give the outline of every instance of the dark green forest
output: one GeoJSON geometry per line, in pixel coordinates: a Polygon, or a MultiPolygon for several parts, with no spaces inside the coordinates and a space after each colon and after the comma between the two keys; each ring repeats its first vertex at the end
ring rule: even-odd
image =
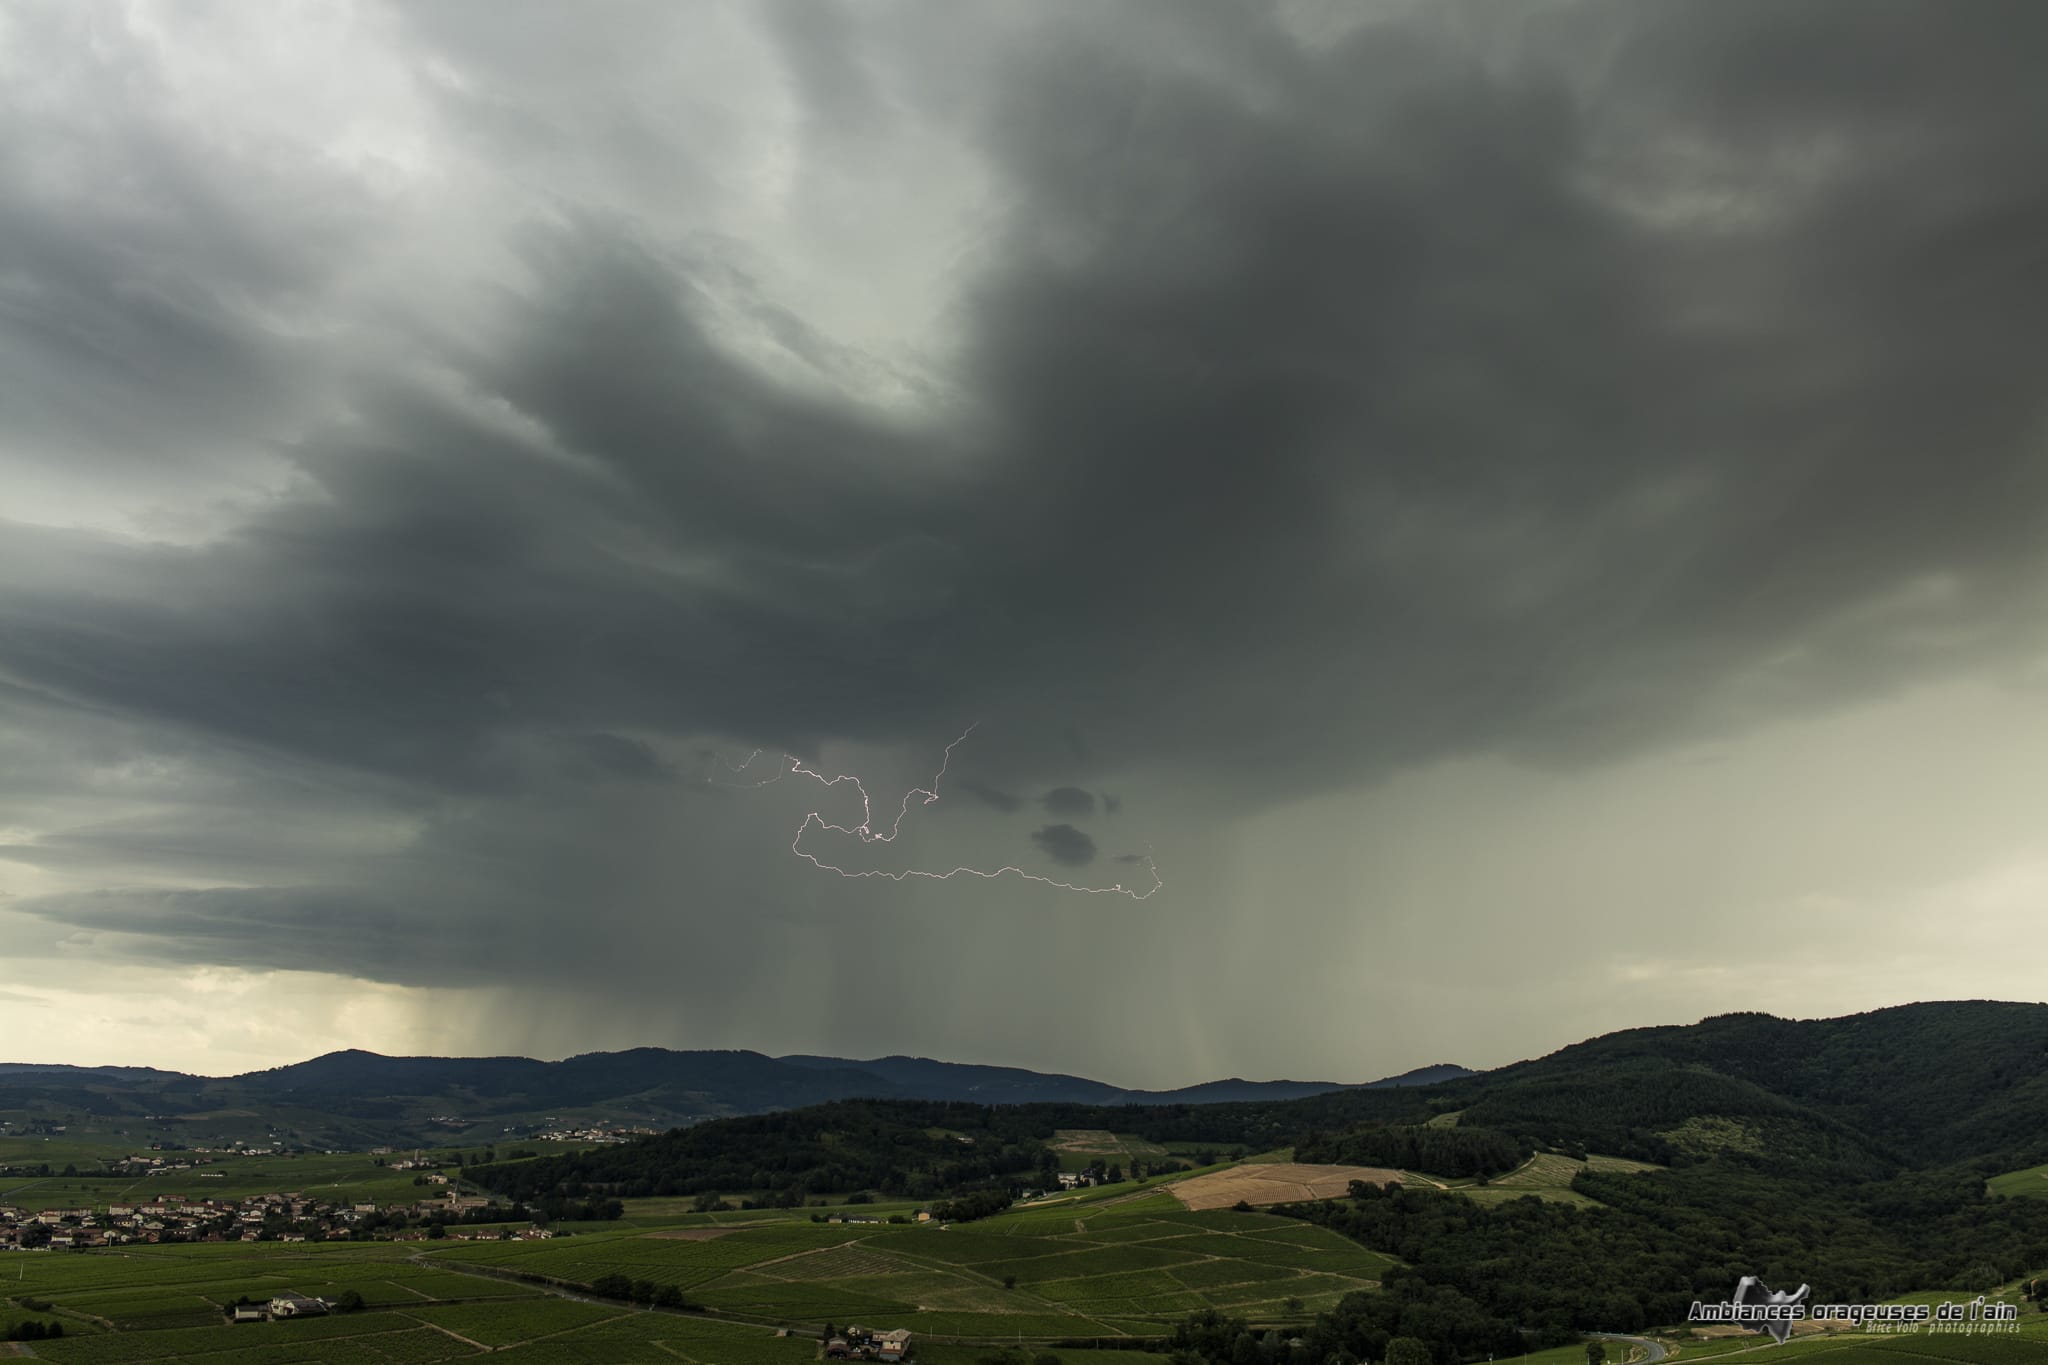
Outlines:
{"type": "Polygon", "coordinates": [[[945,1101],[852,1100],[777,1113],[721,1120],[583,1153],[469,1168],[470,1179],[522,1199],[560,1193],[579,1198],[595,1192],[624,1197],[765,1191],[812,1195],[858,1190],[925,1199],[1000,1185],[1015,1190],[1050,1182],[1059,1160],[1046,1143],[1061,1127],[1130,1131],[1152,1142],[1206,1143],[1219,1151],[1251,1151],[1289,1144],[1312,1121],[1322,1125],[1365,1117],[1419,1120],[1429,1111],[1411,1090],[1341,1092],[1298,1101],[1141,1107],[1052,1104],[987,1106],[945,1101]]]}
{"type": "MultiPolygon", "coordinates": [[[[1570,1343],[1583,1331],[1628,1332],[1682,1321],[1691,1302],[1724,1298],[1743,1274],[1758,1274],[1768,1283],[1824,1285],[1827,1298],[1872,1301],[1936,1284],[1980,1290],[2048,1264],[2048,1200],[1986,1200],[1973,1176],[1918,1173],[1850,1189],[1719,1160],[1660,1175],[1580,1175],[1573,1188],[1610,1206],[1582,1209],[1525,1197],[1491,1208],[1439,1191],[1361,1186],[1357,1198],[1284,1207],[1275,1211],[1312,1222],[1409,1262],[1384,1274],[1380,1293],[1350,1295],[1302,1332],[1301,1360],[1385,1360],[1394,1338],[1415,1338],[1440,1365],[1570,1343]]],[[[1260,1348],[1261,1332],[1210,1312],[1184,1322],[1174,1345],[1209,1365],[1235,1365],[1260,1348]]]]}
{"type": "Polygon", "coordinates": [[[1497,1131],[1463,1125],[1443,1127],[1368,1124],[1339,1133],[1312,1131],[1296,1141],[1296,1160],[1307,1163],[1394,1167],[1454,1178],[1491,1176],[1513,1169],[1530,1155],[1533,1145],[1497,1131]]]}

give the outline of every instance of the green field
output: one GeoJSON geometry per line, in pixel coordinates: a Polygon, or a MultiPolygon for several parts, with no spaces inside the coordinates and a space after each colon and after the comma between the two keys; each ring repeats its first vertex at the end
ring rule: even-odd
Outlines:
{"type": "Polygon", "coordinates": [[[2048,1198],[2048,1164],[1999,1175],[1987,1182],[1987,1193],[2000,1196],[2048,1198]]]}
{"type": "MultiPolygon", "coordinates": [[[[811,1222],[809,1210],[662,1217],[638,1208],[632,1218],[540,1242],[263,1244],[176,1244],[91,1252],[19,1254],[0,1261],[2,1313],[64,1322],[66,1337],[35,1344],[39,1358],[93,1365],[148,1359],[252,1365],[298,1360],[430,1362],[489,1352],[547,1361],[681,1360],[730,1365],[813,1359],[815,1339],[773,1336],[776,1324],[814,1333],[827,1321],[906,1327],[922,1336],[984,1341],[1163,1336],[1184,1313],[1212,1306],[1262,1322],[1302,1322],[1346,1293],[1371,1286],[1390,1261],[1322,1230],[1266,1214],[1189,1213],[1160,1190],[1126,1186],[956,1227],[811,1222]],[[334,1299],[351,1290],[367,1303],[363,1312],[300,1321],[225,1325],[220,1309],[244,1295],[263,1300],[286,1290],[334,1299]],[[676,1314],[565,1296],[611,1273],[680,1289],[711,1315],[676,1314]],[[23,1314],[15,1304],[26,1296],[52,1305],[41,1314],[23,1314]]],[[[933,1342],[923,1356],[938,1365],[975,1358],[933,1342]]],[[[1130,1365],[1157,1358],[1142,1351],[1104,1354],[1130,1365]]],[[[1099,1353],[1066,1352],[1081,1365],[1099,1353]]]]}
{"type": "Polygon", "coordinates": [[[34,1343],[37,1358],[93,1365],[186,1358],[212,1365],[261,1365],[317,1359],[324,1362],[434,1362],[505,1349],[525,1360],[605,1362],[680,1359],[710,1365],[748,1365],[811,1360],[816,1342],[777,1338],[763,1328],[558,1297],[535,1287],[419,1263],[411,1244],[249,1245],[225,1243],[153,1246],[118,1252],[19,1254],[0,1261],[0,1321],[62,1321],[66,1336],[34,1343]],[[370,1305],[365,1311],[297,1321],[227,1325],[220,1308],[242,1296],[264,1299],[286,1290],[332,1298],[353,1289],[370,1305]],[[33,1314],[18,1306],[24,1296],[52,1305],[33,1314]]]}
{"type": "Polygon", "coordinates": [[[1583,1207],[1595,1206],[1596,1202],[1572,1189],[1571,1182],[1580,1171],[1589,1169],[1602,1172],[1640,1172],[1661,1169],[1649,1164],[1616,1157],[1593,1155],[1583,1162],[1555,1153],[1538,1153],[1516,1170],[1493,1178],[1486,1186],[1467,1179],[1447,1182],[1449,1188],[1480,1203],[1496,1204],[1527,1196],[1583,1207]]]}
{"type": "Polygon", "coordinates": [[[1170,1159],[1188,1161],[1192,1166],[1194,1153],[1202,1150],[1227,1151],[1227,1144],[1174,1143],[1170,1146],[1152,1142],[1133,1134],[1118,1134],[1103,1130],[1065,1129],[1057,1131],[1051,1144],[1059,1157],[1062,1171],[1084,1171],[1098,1161],[1128,1169],[1135,1158],[1151,1163],[1164,1162],[1170,1159]]]}
{"type": "MultiPolygon", "coordinates": [[[[1189,1213],[1162,1191],[1130,1190],[1012,1212],[958,1227],[820,1224],[801,1216],[724,1231],[709,1240],[690,1240],[642,1226],[538,1242],[467,1244],[434,1248],[422,1258],[431,1263],[493,1267],[580,1285],[611,1273],[676,1287],[693,1300],[726,1314],[814,1328],[826,1321],[870,1320],[923,1333],[989,1339],[1159,1335],[1187,1313],[1212,1306],[1263,1321],[1302,1321],[1347,1293],[1371,1286],[1391,1260],[1321,1230],[1266,1214],[1189,1213]]],[[[674,1220],[711,1232],[708,1218],[674,1220]]]]}
{"type": "MultiPolygon", "coordinates": [[[[491,1352],[539,1362],[671,1361],[716,1365],[784,1365],[816,1358],[815,1332],[827,1321],[905,1327],[926,1338],[918,1357],[932,1365],[971,1365],[988,1347],[939,1343],[934,1336],[988,1342],[1074,1337],[1162,1337],[1183,1314],[1211,1306],[1262,1323],[1297,1323],[1375,1280],[1392,1261],[1314,1226],[1258,1212],[1186,1211],[1161,1191],[1098,1195],[1049,1210],[1019,1210],[958,1227],[811,1223],[808,1211],[639,1218],[545,1241],[510,1243],[186,1244],[0,1257],[0,1321],[61,1320],[67,1336],[35,1343],[37,1358],[102,1365],[144,1360],[189,1360],[206,1365],[282,1365],[288,1361],[429,1363],[491,1352]],[[291,1322],[225,1326],[219,1307],[243,1295],[262,1299],[285,1290],[332,1298],[352,1289],[368,1304],[364,1312],[291,1322]],[[711,1315],[668,1313],[550,1293],[612,1273],[680,1288],[711,1315]],[[18,1306],[26,1296],[52,1305],[31,1315],[18,1306]],[[501,1277],[507,1272],[561,1282],[553,1286],[501,1277]],[[778,1323],[800,1335],[774,1337],[778,1323]]],[[[2026,1311],[2013,1335],[1811,1336],[1774,1348],[1753,1337],[1668,1341],[1675,1362],[1767,1351],[1771,1360],[1820,1356],[1830,1365],[1925,1365],[1929,1362],[2012,1363],[2048,1360],[2048,1314],[2026,1311]]],[[[1138,1365],[1161,1358],[1150,1352],[1060,1350],[1065,1365],[1138,1365]]],[[[1580,1365],[1585,1349],[1577,1345],[1524,1358],[1524,1365],[1580,1365]]],[[[1608,1357],[1618,1365],[1632,1357],[1618,1341],[1608,1357]]],[[[1962,1290],[1909,1297],[1969,1299],[1962,1290]]]]}

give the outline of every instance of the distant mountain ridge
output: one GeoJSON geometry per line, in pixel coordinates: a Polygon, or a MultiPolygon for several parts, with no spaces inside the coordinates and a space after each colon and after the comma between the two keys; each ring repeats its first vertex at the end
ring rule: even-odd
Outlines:
{"type": "Polygon", "coordinates": [[[1420,1084],[1474,1073],[1446,1063],[1360,1085],[1323,1081],[1248,1081],[1236,1077],[1168,1091],[1129,1090],[1075,1075],[902,1056],[857,1060],[813,1055],[777,1057],[746,1050],[675,1050],[651,1047],[584,1054],[553,1062],[521,1057],[392,1057],[352,1048],[272,1069],[219,1078],[140,1068],[0,1063],[0,1110],[52,1117],[80,1109],[95,1117],[189,1116],[241,1110],[314,1143],[482,1141],[542,1125],[607,1124],[664,1128],[710,1119],[797,1108],[844,1099],[913,1099],[982,1103],[1179,1104],[1290,1099],[1345,1090],[1420,1084]]]}
{"type": "Polygon", "coordinates": [[[1276,1148],[1309,1128],[1334,1129],[1372,1118],[1405,1123],[1436,1116],[1521,1137],[1662,1163],[1734,1145],[1856,1180],[1888,1167],[2012,1155],[2012,1168],[2048,1161],[2048,1003],[1924,1002],[1831,1019],[1795,1020],[1748,1012],[1612,1033],[1483,1073],[1441,1063],[1368,1083],[1228,1078],[1161,1092],[1125,1089],[1076,1075],[896,1055],[865,1059],[731,1050],[594,1052],[552,1062],[520,1057],[392,1057],[351,1049],[264,1071],[219,1078],[140,1068],[0,1063],[0,1120],[110,1130],[127,1139],[189,1143],[248,1137],[311,1146],[513,1143],[543,1130],[603,1127],[661,1129],[852,1100],[1058,1106],[1091,1111],[1086,1125],[1133,1132],[1172,1120],[1158,1114],[1202,1105],[1213,1128],[1219,1107],[1242,1109],[1242,1140],[1276,1148]]]}

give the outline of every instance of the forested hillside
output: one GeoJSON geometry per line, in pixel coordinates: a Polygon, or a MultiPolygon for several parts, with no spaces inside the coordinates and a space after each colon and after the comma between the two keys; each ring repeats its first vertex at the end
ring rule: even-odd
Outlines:
{"type": "MultiPolygon", "coordinates": [[[[1589,1040],[1537,1060],[1500,1069],[1453,1089],[1497,1098],[1484,1112],[1499,1115],[1511,1084],[1561,1081],[1639,1062],[1649,1071],[1702,1070],[1749,1083],[1758,1090],[1831,1117],[1874,1143],[1917,1161],[1942,1161],[2022,1147],[2048,1153],[2048,1004],[1971,1001],[1915,1004],[1833,1019],[1789,1020],[1755,1012],[1717,1016],[1693,1025],[1629,1030],[1589,1040]]],[[[1671,1112],[1668,1080],[1663,1095],[1632,1102],[1653,1125],[1671,1112]]],[[[1718,1109],[1745,1103],[1732,1091],[1710,1101],[1718,1109]]]]}
{"type": "Polygon", "coordinates": [[[1402,1166],[1444,1175],[1491,1175],[1535,1148],[1629,1157],[1668,1166],[1752,1163],[1782,1176],[1847,1183],[1882,1179],[1902,1169],[1976,1160],[1988,1171],[2035,1163],[2048,1155],[2048,1006],[1966,1003],[1911,1006],[1838,1020],[1788,1021],[1761,1015],[1724,1016],[1683,1028],[1635,1030],[1588,1041],[1545,1058],[1434,1085],[1337,1091],[1296,1099],[1205,1105],[975,1105],[926,1101],[868,1100],[711,1123],[622,1146],[483,1173],[509,1191],[530,1195],[574,1183],[617,1193],[790,1188],[806,1194],[868,1187],[923,1196],[1009,1177],[1024,1185],[1043,1178],[1044,1144],[1061,1128],[1110,1129],[1157,1142],[1202,1142],[1254,1151],[1295,1145],[1303,1159],[1402,1166]],[[973,1135],[972,1144],[926,1138],[934,1127],[973,1135]],[[1457,1126],[1421,1129],[1432,1116],[1454,1111],[1457,1126]]]}
{"type": "Polygon", "coordinates": [[[1462,1125],[1454,1127],[1403,1125],[1364,1125],[1338,1133],[1310,1132],[1294,1144],[1299,1162],[1391,1167],[1448,1177],[1483,1177],[1509,1171],[1530,1155],[1531,1143],[1516,1140],[1501,1132],[1462,1125]]]}

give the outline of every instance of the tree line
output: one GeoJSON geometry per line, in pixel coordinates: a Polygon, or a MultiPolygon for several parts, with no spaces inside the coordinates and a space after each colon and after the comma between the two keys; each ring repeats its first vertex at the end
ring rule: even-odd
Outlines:
{"type": "Polygon", "coordinates": [[[1304,1163],[1376,1166],[1413,1170],[1452,1178],[1487,1177],[1514,1169],[1528,1157],[1533,1145],[1494,1130],[1467,1126],[1431,1126],[1369,1124],[1338,1133],[1310,1132],[1296,1143],[1296,1160],[1304,1163]]]}

